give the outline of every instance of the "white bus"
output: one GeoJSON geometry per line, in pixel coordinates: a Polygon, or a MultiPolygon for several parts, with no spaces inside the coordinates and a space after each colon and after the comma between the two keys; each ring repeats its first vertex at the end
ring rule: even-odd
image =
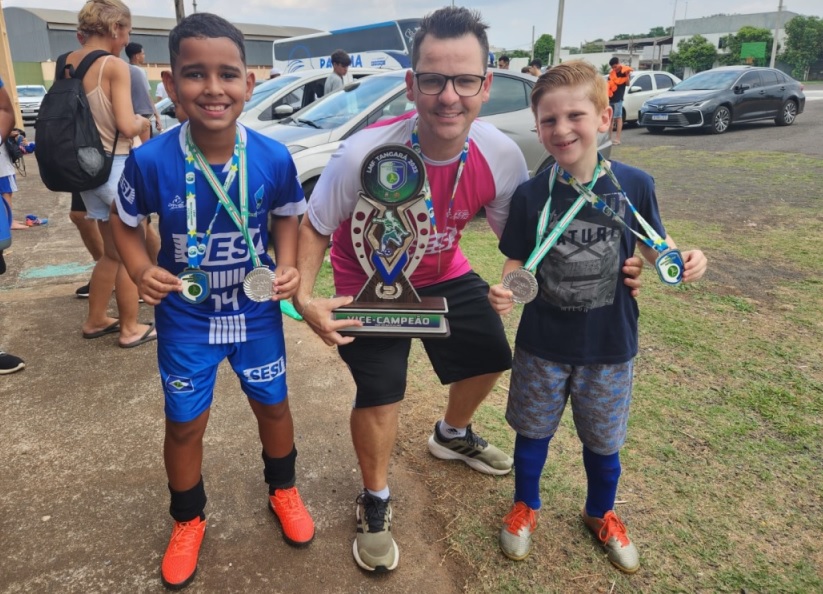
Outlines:
{"type": "Polygon", "coordinates": [[[331,54],[338,49],[346,51],[351,59],[351,67],[367,67],[397,69],[411,67],[411,49],[415,32],[419,28],[421,19],[401,19],[362,26],[312,34],[278,40],[273,43],[273,66],[286,73],[293,72],[304,69],[331,69],[331,54]]]}

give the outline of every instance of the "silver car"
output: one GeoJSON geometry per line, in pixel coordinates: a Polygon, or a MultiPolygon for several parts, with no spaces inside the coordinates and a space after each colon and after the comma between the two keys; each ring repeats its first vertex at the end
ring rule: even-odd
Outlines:
{"type": "MultiPolygon", "coordinates": [[[[286,145],[292,154],[305,194],[309,197],[323,169],[342,141],[358,131],[376,122],[403,114],[416,108],[406,97],[405,69],[372,76],[353,83],[287,118],[259,131],[286,145]]],[[[515,141],[524,155],[530,174],[533,175],[552,163],[553,159],[537,140],[535,120],[530,108],[529,95],[537,79],[527,74],[491,69],[494,74],[489,100],[482,107],[479,117],[495,126],[515,141]]],[[[611,147],[607,132],[599,136],[599,148],[607,158],[611,147]]]]}
{"type": "Polygon", "coordinates": [[[46,93],[46,88],[42,85],[17,85],[16,89],[22,117],[25,123],[32,123],[38,118],[40,105],[46,93]]]}

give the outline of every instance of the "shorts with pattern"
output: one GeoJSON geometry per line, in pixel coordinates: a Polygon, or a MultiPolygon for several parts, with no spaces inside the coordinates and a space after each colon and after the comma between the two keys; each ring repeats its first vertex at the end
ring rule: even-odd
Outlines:
{"type": "Polygon", "coordinates": [[[248,397],[265,405],[273,405],[282,402],[287,396],[286,373],[286,356],[283,332],[277,332],[268,337],[241,343],[219,344],[181,343],[158,338],[157,352],[159,369],[165,397],[165,411],[167,419],[174,422],[187,422],[194,419],[211,407],[218,366],[226,358],[238,377],[243,391],[248,397]]]}
{"type": "Polygon", "coordinates": [[[571,365],[552,362],[533,355],[520,348],[515,348],[506,416],[510,425],[517,433],[533,439],[542,439],[553,436],[558,429],[567,400],[571,399],[573,418],[579,439],[590,450],[601,455],[610,455],[619,451],[625,441],[632,392],[633,360],[620,364],[598,365],[571,365]]]}

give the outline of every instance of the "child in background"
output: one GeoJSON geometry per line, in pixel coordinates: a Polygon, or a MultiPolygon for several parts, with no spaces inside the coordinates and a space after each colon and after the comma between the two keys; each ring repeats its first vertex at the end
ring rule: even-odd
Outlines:
{"type": "Polygon", "coordinates": [[[266,502],[279,521],[286,541],[295,546],[307,545],[314,538],[314,524],[295,486],[294,428],[287,397],[284,339],[279,301],[291,298],[299,283],[296,261],[298,218],[307,208],[293,162],[286,147],[237,124],[237,120],[254,87],[254,76],[246,70],[243,34],[226,20],[208,13],[196,13],[182,20],[169,35],[172,72],[163,72],[164,85],[173,101],[188,115],[188,122],[133,151],[127,162],[112,217],[115,240],[128,271],[146,302],[156,306],[159,369],[165,395],[166,429],[164,452],[174,527],[160,570],[164,585],[177,590],[193,580],[205,529],[206,492],[201,474],[203,443],[218,366],[223,359],[229,359],[257,419],[269,498],[266,502]],[[159,213],[161,244],[157,267],[150,262],[139,223],[151,213],[159,213]],[[277,277],[270,271],[275,265],[266,252],[271,214],[277,277]]]}
{"type": "MultiPolygon", "coordinates": [[[[517,271],[535,252],[539,225],[541,238],[568,212],[586,185],[610,210],[605,211],[586,203],[536,267],[537,298],[526,304],[518,327],[506,418],[517,433],[514,452],[515,488],[513,507],[504,519],[499,541],[504,554],[519,561],[529,554],[541,504],[539,480],[548,455],[549,442],[557,430],[567,400],[571,399],[575,427],[583,446],[583,462],[587,477],[587,498],[581,515],[584,523],[602,543],[612,564],[628,574],[639,570],[639,555],[614,507],[620,471],[619,451],[625,441],[632,387],[633,360],[637,353],[638,306],[619,266],[639,248],[645,258],[654,263],[659,253],[650,246],[636,241],[636,233],[649,232],[635,215],[628,200],[670,248],[676,248],[660,221],[653,179],[644,172],[621,163],[604,161],[597,152],[597,133],[607,131],[612,121],[605,81],[589,63],[570,60],[541,75],[530,96],[540,141],[556,160],[556,165],[521,185],[515,192],[499,248],[507,258],[502,275],[517,271]],[[538,218],[545,207],[550,209],[550,218],[538,218]]],[[[708,261],[700,250],[683,252],[683,282],[695,282],[704,275],[708,261]]],[[[489,299],[499,314],[511,312],[515,294],[501,284],[491,287],[489,299]]]]}

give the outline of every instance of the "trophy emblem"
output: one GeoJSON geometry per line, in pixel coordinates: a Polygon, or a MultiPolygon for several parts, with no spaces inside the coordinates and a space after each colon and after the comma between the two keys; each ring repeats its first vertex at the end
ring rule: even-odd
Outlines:
{"type": "Polygon", "coordinates": [[[445,297],[420,297],[408,280],[421,261],[432,233],[430,217],[424,198],[425,169],[422,160],[413,149],[401,144],[392,144],[379,147],[367,155],[361,167],[361,189],[358,202],[352,215],[351,237],[357,259],[369,278],[351,304],[334,311],[334,320],[356,319],[364,323],[362,327],[344,328],[340,334],[362,336],[448,337],[449,329],[445,315],[448,311],[445,297]]]}

